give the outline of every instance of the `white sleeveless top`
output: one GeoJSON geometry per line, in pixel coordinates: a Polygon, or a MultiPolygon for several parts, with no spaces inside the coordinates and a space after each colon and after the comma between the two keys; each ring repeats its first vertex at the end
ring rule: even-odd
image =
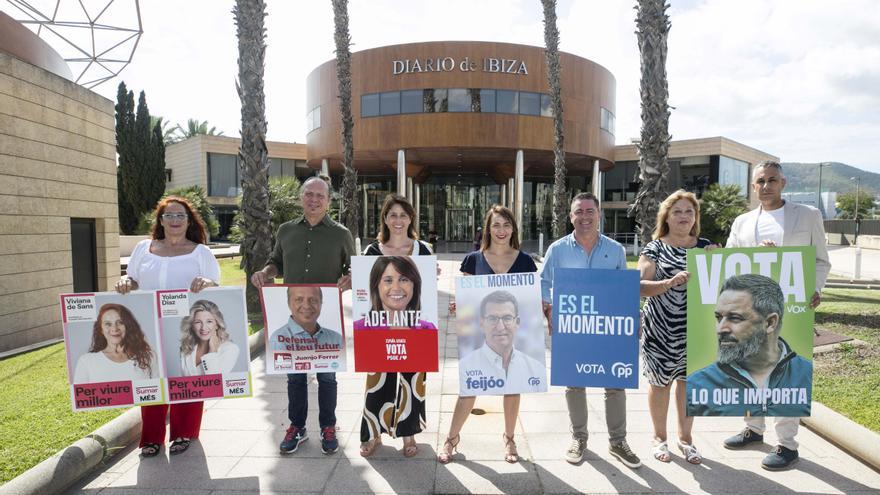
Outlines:
{"type": "Polygon", "coordinates": [[[218,262],[207,246],[199,243],[194,250],[188,254],[170,257],[157,256],[149,251],[152,240],[148,239],[138,243],[132,253],[127,269],[128,276],[138,282],[139,290],[150,290],[188,289],[194,278],[201,276],[220,283],[220,270],[218,262]]]}

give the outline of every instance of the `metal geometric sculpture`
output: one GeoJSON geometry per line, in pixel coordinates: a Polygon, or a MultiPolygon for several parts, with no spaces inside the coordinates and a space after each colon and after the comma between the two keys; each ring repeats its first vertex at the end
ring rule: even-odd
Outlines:
{"type": "Polygon", "coordinates": [[[90,89],[118,75],[130,62],[143,32],[138,0],[6,0],[23,14],[14,17],[43,39],[65,59],[75,76],[75,82],[90,89]]]}

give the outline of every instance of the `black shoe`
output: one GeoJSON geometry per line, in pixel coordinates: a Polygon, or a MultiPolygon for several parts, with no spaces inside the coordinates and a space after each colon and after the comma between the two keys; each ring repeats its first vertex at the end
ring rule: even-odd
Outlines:
{"type": "Polygon", "coordinates": [[[747,426],[743,431],[733,436],[726,439],[723,443],[725,448],[735,450],[744,448],[749,445],[756,442],[763,442],[763,435],[755,432],[749,428],[747,426]]]}
{"type": "Polygon", "coordinates": [[[280,451],[285,454],[294,453],[300,444],[308,438],[307,433],[305,428],[299,428],[291,425],[287,430],[284,438],[280,445],[280,451]]]}
{"type": "Polygon", "coordinates": [[[779,445],[774,452],[765,457],[762,462],[762,467],[767,470],[776,471],[788,469],[798,460],[798,451],[789,449],[779,445]]]}

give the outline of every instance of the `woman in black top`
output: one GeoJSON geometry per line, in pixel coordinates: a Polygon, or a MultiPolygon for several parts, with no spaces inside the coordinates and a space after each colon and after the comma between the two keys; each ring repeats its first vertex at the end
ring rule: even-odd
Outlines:
{"type": "MultiPolygon", "coordinates": [[[[480,249],[467,255],[461,265],[460,271],[465,275],[476,275],[536,272],[537,266],[529,255],[519,250],[519,232],[512,211],[506,207],[495,205],[487,212],[480,249]]],[[[460,439],[460,432],[475,403],[476,396],[459,396],[455,408],[448,435],[438,456],[439,462],[445,464],[451,461],[460,439]]],[[[510,463],[516,463],[519,459],[517,449],[513,437],[520,401],[520,394],[507,394],[503,400],[505,423],[504,443],[505,453],[504,459],[510,463]]]]}
{"type": "MultiPolygon", "coordinates": [[[[360,454],[364,457],[370,456],[381,443],[381,433],[388,433],[392,438],[403,437],[404,444],[403,455],[411,458],[419,452],[414,436],[425,428],[425,372],[395,373],[369,373],[367,377],[365,403],[362,420],[360,454]]],[[[404,197],[390,193],[386,198],[381,211],[382,226],[376,241],[367,246],[363,254],[379,256],[401,256],[432,255],[431,251],[427,244],[419,240],[414,224],[416,211],[404,197]]]]}

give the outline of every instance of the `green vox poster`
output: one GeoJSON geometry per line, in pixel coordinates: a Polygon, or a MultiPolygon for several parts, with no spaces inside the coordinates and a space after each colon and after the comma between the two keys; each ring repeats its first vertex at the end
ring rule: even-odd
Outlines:
{"type": "Polygon", "coordinates": [[[687,288],[687,409],[689,416],[809,416],[811,407],[814,312],[810,305],[815,288],[815,247],[769,247],[705,250],[692,248],[687,255],[687,268],[690,275],[687,288]]]}

